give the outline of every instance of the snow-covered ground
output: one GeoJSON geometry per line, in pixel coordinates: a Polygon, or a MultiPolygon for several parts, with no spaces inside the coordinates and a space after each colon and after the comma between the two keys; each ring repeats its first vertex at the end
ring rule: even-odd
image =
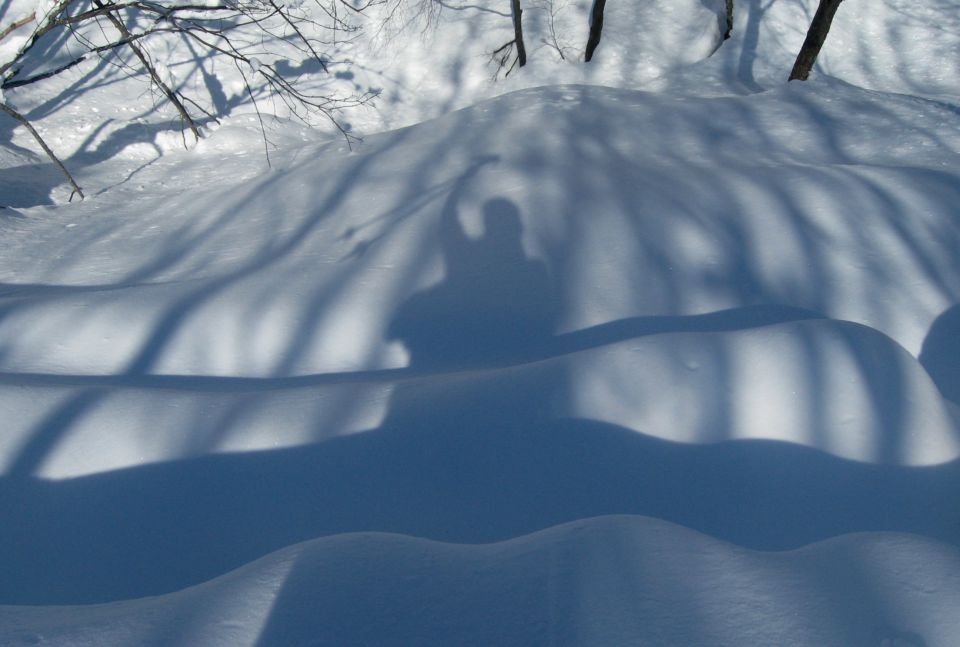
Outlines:
{"type": "MultiPolygon", "coordinates": [[[[78,66],[39,87],[8,90],[3,97],[32,118],[87,190],[88,200],[68,204],[62,179],[13,120],[0,121],[0,428],[0,645],[653,645],[954,646],[960,638],[960,47],[959,0],[845,0],[811,81],[785,83],[815,5],[814,0],[736,0],[731,38],[725,41],[723,0],[671,0],[610,4],[594,61],[581,62],[589,3],[533,1],[523,11],[530,63],[504,78],[489,54],[512,37],[508,2],[445,4],[431,22],[375,4],[354,41],[333,48],[332,76],[306,72],[303,82],[382,92],[377,104],[342,115],[362,142],[351,147],[327,126],[307,130],[282,113],[268,121],[271,167],[266,164],[257,116],[227,66],[211,67],[229,110],[193,150],[182,150],[172,115],[110,66],[78,66]]],[[[30,5],[14,0],[0,14],[0,30],[30,5]]]]}

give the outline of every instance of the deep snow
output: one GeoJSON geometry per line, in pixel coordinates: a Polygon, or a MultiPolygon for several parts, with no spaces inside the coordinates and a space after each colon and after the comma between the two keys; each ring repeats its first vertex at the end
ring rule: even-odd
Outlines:
{"type": "MultiPolygon", "coordinates": [[[[480,3],[445,8],[432,31],[375,23],[337,53],[335,83],[385,90],[378,105],[346,116],[365,140],[356,147],[280,119],[271,125],[272,169],[265,166],[254,118],[242,100],[194,151],[180,151],[168,117],[108,71],[89,68],[50,82],[53,94],[90,73],[111,81],[53,104],[19,89],[6,93],[52,137],[92,197],[69,205],[60,179],[9,123],[0,150],[0,511],[0,644],[136,645],[953,645],[960,585],[960,114],[960,9],[955,0],[844,2],[812,81],[784,83],[815,3],[798,0],[736,2],[732,39],[721,42],[723,2],[664,2],[612,6],[595,62],[580,64],[586,3],[533,3],[524,11],[532,64],[495,82],[487,53],[509,38],[510,24],[499,5],[480,3]],[[552,5],[558,37],[551,45],[546,17],[552,5]]],[[[25,6],[11,2],[0,26],[25,6]]],[[[223,88],[240,92],[221,68],[223,88]]]]}
{"type": "Polygon", "coordinates": [[[957,551],[915,536],[879,533],[844,536],[787,553],[759,553],[737,548],[664,522],[642,517],[600,517],[560,526],[498,544],[476,545],[440,544],[416,538],[375,533],[337,535],[287,548],[214,580],[173,595],[78,608],[0,608],[0,620],[14,644],[261,645],[607,645],[630,644],[709,645],[945,645],[960,629],[955,610],[960,601],[957,551]]]}

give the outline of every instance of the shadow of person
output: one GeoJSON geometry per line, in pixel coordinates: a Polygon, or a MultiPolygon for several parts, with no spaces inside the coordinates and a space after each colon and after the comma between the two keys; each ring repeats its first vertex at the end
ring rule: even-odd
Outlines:
{"type": "Polygon", "coordinates": [[[544,262],[527,257],[522,246],[522,220],[516,204],[504,198],[494,198],[483,204],[482,235],[472,239],[464,230],[457,207],[462,185],[452,192],[443,210],[440,235],[446,275],[442,282],[413,296],[400,307],[389,328],[389,338],[403,342],[410,356],[409,367],[422,370],[467,369],[500,366],[526,361],[540,353],[550,338],[557,308],[552,282],[544,262]]]}
{"type": "Polygon", "coordinates": [[[399,306],[387,332],[389,339],[402,341],[409,354],[409,367],[415,378],[397,384],[384,425],[399,430],[410,431],[523,428],[544,415],[558,376],[537,371],[508,369],[539,357],[551,341],[557,309],[556,289],[544,262],[528,257],[523,247],[523,219],[517,205],[502,196],[485,201],[482,208],[482,232],[472,237],[464,227],[459,207],[466,184],[478,169],[479,165],[459,178],[442,208],[439,233],[445,272],[443,281],[414,295],[399,306]]]}
{"type": "Polygon", "coordinates": [[[923,343],[919,360],[930,375],[943,397],[960,406],[960,304],[955,304],[940,315],[934,322],[923,343]]]}

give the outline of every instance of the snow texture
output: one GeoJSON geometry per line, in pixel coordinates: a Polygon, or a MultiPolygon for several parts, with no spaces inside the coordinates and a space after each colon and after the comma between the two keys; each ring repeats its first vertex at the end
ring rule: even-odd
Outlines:
{"type": "MultiPolygon", "coordinates": [[[[0,642],[14,646],[585,645],[953,647],[960,632],[960,199],[960,3],[956,0],[844,1],[809,82],[785,82],[816,4],[813,0],[736,0],[730,39],[722,0],[611,3],[594,61],[582,63],[589,2],[541,0],[523,6],[529,65],[506,73],[489,55],[514,36],[505,7],[481,0],[421,14],[414,5],[372,5],[354,38],[330,46],[328,65],[256,55],[255,63],[314,89],[381,93],[376,104],[340,115],[362,142],[351,147],[328,125],[298,125],[280,102],[261,101],[272,166],[266,167],[259,118],[235,66],[216,57],[197,67],[175,39],[158,36],[147,47],[171,80],[202,89],[221,119],[187,152],[174,115],[117,68],[91,60],[33,87],[8,88],[1,98],[28,116],[88,190],[88,200],[71,203],[61,175],[13,120],[0,121],[0,642]]],[[[12,0],[0,8],[0,31],[40,5],[12,0]]],[[[0,39],[0,62],[15,56],[35,24],[0,39]]],[[[58,65],[69,52],[52,49],[34,72],[58,65]]]]}

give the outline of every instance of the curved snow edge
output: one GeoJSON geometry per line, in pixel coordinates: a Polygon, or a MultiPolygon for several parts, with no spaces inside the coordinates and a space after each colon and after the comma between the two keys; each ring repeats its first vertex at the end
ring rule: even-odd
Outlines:
{"type": "Polygon", "coordinates": [[[843,637],[855,644],[920,635],[928,646],[945,644],[960,631],[960,620],[953,611],[960,605],[960,552],[935,541],[898,533],[863,533],[846,535],[784,553],[760,553],[733,546],[670,523],[646,517],[608,516],[581,520],[496,544],[458,545],[383,533],[353,533],[312,540],[276,552],[209,582],[164,596],[82,607],[0,607],[0,637],[6,645],[31,644],[39,639],[50,645],[80,644],[94,638],[97,645],[146,644],[256,645],[339,644],[538,644],[549,636],[565,644],[612,644],[616,636],[629,642],[655,636],[659,644],[765,644],[795,645],[828,644],[843,637]]]}

